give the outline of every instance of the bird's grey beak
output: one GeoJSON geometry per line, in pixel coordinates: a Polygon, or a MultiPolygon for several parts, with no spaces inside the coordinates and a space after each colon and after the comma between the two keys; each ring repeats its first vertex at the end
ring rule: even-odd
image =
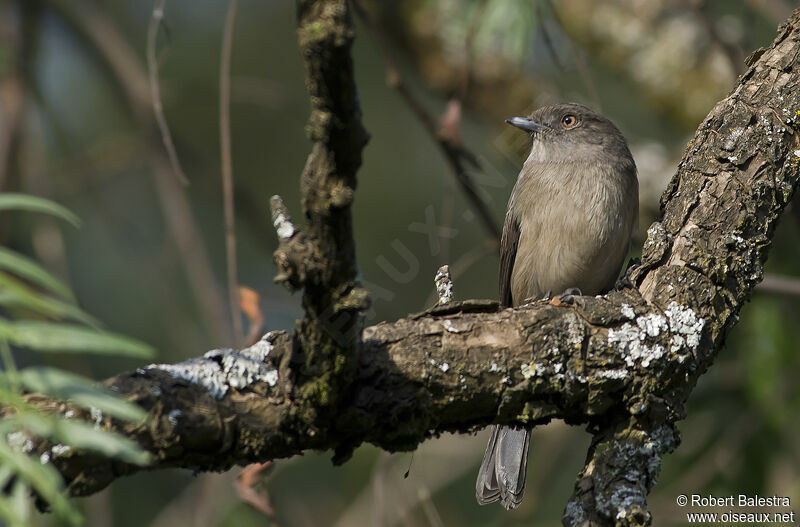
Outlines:
{"type": "Polygon", "coordinates": [[[527,132],[535,132],[546,128],[546,126],[535,122],[528,118],[522,117],[513,117],[505,120],[505,122],[513,126],[523,130],[527,132]]]}

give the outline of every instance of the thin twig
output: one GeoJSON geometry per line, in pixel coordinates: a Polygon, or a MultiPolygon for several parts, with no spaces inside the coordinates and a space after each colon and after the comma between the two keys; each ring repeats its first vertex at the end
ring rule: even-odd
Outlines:
{"type": "Polygon", "coordinates": [[[146,140],[146,146],[152,167],[151,176],[163,215],[193,294],[200,308],[203,326],[208,330],[213,341],[220,345],[230,341],[230,330],[224,306],[225,300],[213,272],[203,238],[195,222],[185,189],[174,175],[155,128],[148,86],[148,75],[132,47],[123,38],[107,15],[92,2],[84,0],[50,0],[49,4],[65,23],[74,29],[74,34],[85,41],[96,51],[101,66],[108,70],[109,77],[113,79],[146,140]]]}
{"type": "Polygon", "coordinates": [[[424,513],[428,522],[431,527],[444,527],[444,524],[431,498],[430,491],[425,486],[418,488],[418,497],[424,513]]]}
{"type": "Polygon", "coordinates": [[[160,85],[156,47],[159,30],[164,14],[164,7],[166,0],[156,0],[148,28],[146,54],[153,111],[156,123],[158,127],[172,168],[179,181],[185,185],[190,184],[181,166],[164,113],[160,89],[160,85]]]}
{"type": "Polygon", "coordinates": [[[441,134],[436,121],[404,81],[398,69],[384,37],[385,32],[378,21],[378,17],[371,16],[363,7],[358,0],[354,0],[353,5],[356,13],[362,19],[384,58],[387,72],[387,84],[397,90],[423,125],[431,137],[439,146],[450,166],[455,178],[489,235],[494,246],[499,248],[500,230],[487,205],[479,195],[477,189],[464,164],[464,159],[476,168],[480,169],[476,156],[451,138],[441,134]]]}
{"type": "Polygon", "coordinates": [[[758,284],[755,289],[760,292],[764,292],[795,296],[800,296],[800,278],[796,277],[772,274],[765,274],[763,281],[758,284]]]}
{"type": "MultiPolygon", "coordinates": [[[[454,281],[460,277],[485,255],[491,252],[491,248],[484,244],[476,244],[469,250],[463,253],[452,265],[448,265],[448,271],[451,281],[454,281]]],[[[436,291],[432,291],[425,300],[424,306],[430,306],[435,303],[439,297],[436,291]]]]}
{"type": "MultiPolygon", "coordinates": [[[[0,133],[0,191],[9,190],[19,182],[11,184],[12,176],[16,169],[21,140],[26,94],[26,80],[22,62],[25,53],[24,48],[29,45],[23,33],[23,28],[15,28],[13,12],[3,12],[2,29],[0,37],[3,48],[12,56],[5,67],[0,80],[0,133]]],[[[6,10],[13,11],[13,6],[8,6],[6,10]]]]}
{"type": "Polygon", "coordinates": [[[223,189],[226,251],[227,274],[229,305],[233,322],[234,341],[237,346],[242,344],[243,334],[239,296],[237,269],[233,183],[233,176],[231,144],[230,101],[230,72],[233,37],[238,6],[238,0],[231,0],[227,12],[223,35],[220,68],[220,130],[221,152],[221,170],[223,189]]]}
{"type": "Polygon", "coordinates": [[[707,3],[703,0],[692,0],[689,5],[705,29],[707,34],[711,39],[722,51],[736,75],[740,74],[745,70],[745,65],[744,61],[747,55],[740,45],[725,40],[717,29],[717,25],[709,13],[707,3]]]}
{"type": "Polygon", "coordinates": [[[544,12],[541,2],[536,2],[536,10],[539,21],[538,24],[540,33],[544,42],[546,48],[556,68],[560,71],[564,71],[564,67],[558,55],[555,45],[545,24],[544,12]]]}
{"type": "MultiPolygon", "coordinates": [[[[489,0],[480,0],[471,21],[464,43],[464,50],[465,58],[462,73],[460,89],[449,102],[439,124],[438,136],[446,138],[452,144],[462,146],[461,134],[462,110],[463,104],[468,98],[473,79],[474,59],[474,41],[489,0]]],[[[443,226],[448,228],[452,227],[453,211],[455,202],[453,192],[448,188],[442,195],[442,214],[443,226]]],[[[449,261],[450,239],[446,237],[442,242],[442,249],[443,261],[449,261]]]]}
{"type": "MultiPolygon", "coordinates": [[[[590,73],[587,65],[583,56],[573,43],[572,39],[567,35],[567,43],[571,53],[573,56],[580,76],[592,100],[592,104],[598,111],[602,111],[601,100],[599,93],[590,73]]],[[[545,0],[545,4],[550,11],[553,19],[560,28],[563,33],[567,34],[565,27],[560,18],[551,0],[545,0]]]]}
{"type": "Polygon", "coordinates": [[[753,8],[759,10],[771,19],[770,22],[777,24],[781,22],[790,16],[792,12],[793,7],[782,0],[748,0],[747,3],[753,8]]]}
{"type": "Polygon", "coordinates": [[[480,27],[480,23],[485,13],[486,8],[488,4],[488,0],[480,0],[471,21],[465,40],[465,55],[464,66],[462,72],[461,84],[459,98],[462,101],[466,101],[468,97],[472,82],[473,77],[474,59],[474,41],[480,27]]]}

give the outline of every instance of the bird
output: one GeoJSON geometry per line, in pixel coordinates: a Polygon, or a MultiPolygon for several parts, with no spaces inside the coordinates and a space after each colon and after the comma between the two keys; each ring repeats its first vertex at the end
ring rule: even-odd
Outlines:
{"type": "MultiPolygon", "coordinates": [[[[502,308],[516,307],[560,291],[560,298],[571,301],[575,294],[597,295],[613,288],[629,249],[631,237],[638,224],[638,182],[636,166],[624,136],[610,120],[586,106],[578,103],[566,103],[538,108],[527,117],[507,118],[507,123],[528,133],[530,138],[530,151],[519,174],[509,199],[500,243],[499,298],[502,308]]],[[[476,499],[482,505],[498,501],[508,510],[519,507],[524,495],[531,429],[523,426],[494,425],[476,481],[476,499]]]]}

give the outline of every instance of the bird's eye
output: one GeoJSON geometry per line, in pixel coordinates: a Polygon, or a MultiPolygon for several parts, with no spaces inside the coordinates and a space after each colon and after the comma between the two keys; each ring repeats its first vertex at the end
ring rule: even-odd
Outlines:
{"type": "Polygon", "coordinates": [[[561,122],[562,126],[566,129],[570,129],[575,127],[578,123],[578,118],[571,114],[567,114],[562,117],[561,122]]]}

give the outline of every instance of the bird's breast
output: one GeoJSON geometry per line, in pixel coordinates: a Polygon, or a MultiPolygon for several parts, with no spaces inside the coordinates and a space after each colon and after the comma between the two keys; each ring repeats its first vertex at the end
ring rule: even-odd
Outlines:
{"type": "Polygon", "coordinates": [[[528,299],[538,299],[550,290],[555,294],[575,286],[588,295],[596,294],[613,286],[628,250],[631,235],[638,211],[638,187],[635,174],[615,173],[610,167],[578,165],[551,167],[559,176],[530,169],[521,175],[516,185],[509,205],[520,225],[520,237],[511,277],[512,298],[517,305],[528,299]]]}

